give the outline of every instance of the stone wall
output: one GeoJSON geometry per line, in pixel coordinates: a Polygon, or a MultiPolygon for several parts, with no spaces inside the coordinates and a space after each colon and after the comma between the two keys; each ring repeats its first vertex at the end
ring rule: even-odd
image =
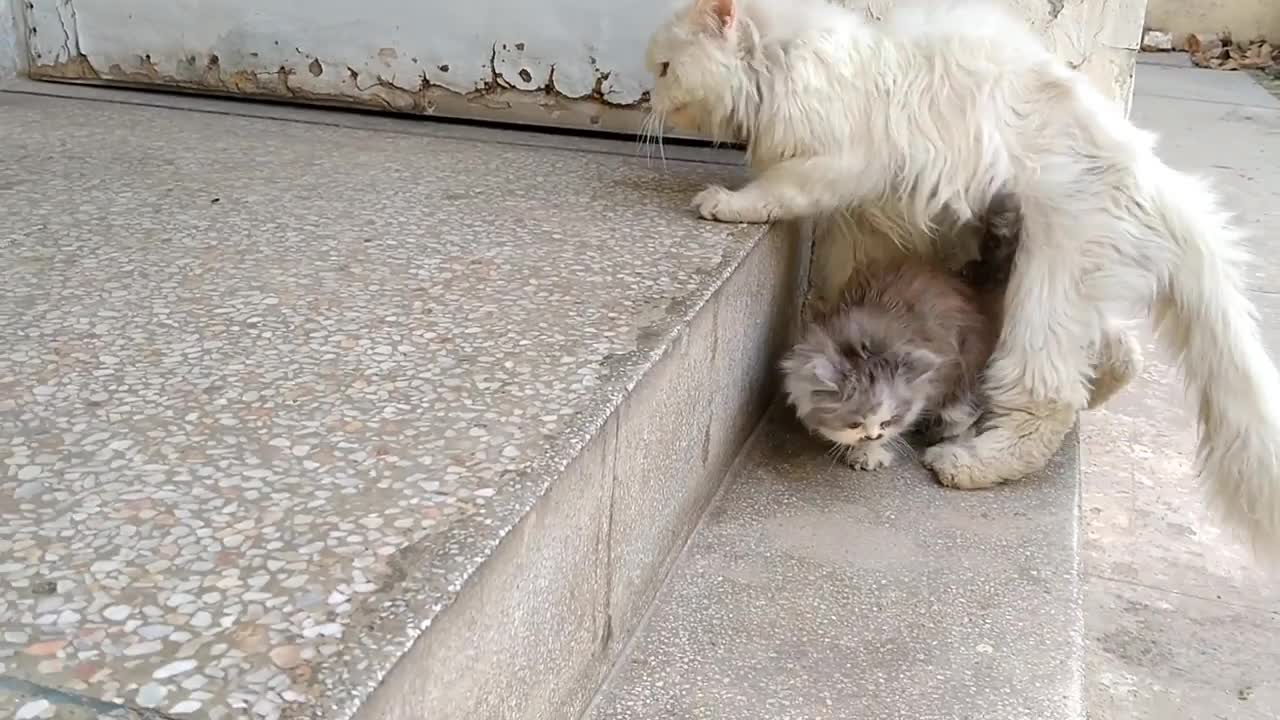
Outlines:
{"type": "Polygon", "coordinates": [[[1136,56],[1140,43],[1147,0],[1005,0],[1018,7],[1041,33],[1055,52],[1087,74],[1100,89],[1124,105],[1127,113],[1132,100],[1136,56]]]}

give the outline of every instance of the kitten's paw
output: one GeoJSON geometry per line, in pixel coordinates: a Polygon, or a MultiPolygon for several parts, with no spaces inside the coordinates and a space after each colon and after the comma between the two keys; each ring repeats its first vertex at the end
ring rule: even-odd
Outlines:
{"type": "Polygon", "coordinates": [[[745,223],[767,223],[774,219],[769,209],[758,203],[752,202],[740,191],[735,192],[721,186],[709,186],[694,197],[692,204],[702,218],[724,222],[745,223]]]}
{"type": "Polygon", "coordinates": [[[892,465],[895,459],[894,454],[888,449],[880,444],[862,447],[854,447],[847,450],[846,458],[849,464],[856,469],[865,470],[874,470],[892,465]]]}
{"type": "Polygon", "coordinates": [[[954,441],[933,446],[926,449],[922,457],[922,463],[936,474],[937,480],[946,486],[963,490],[984,489],[998,484],[1002,481],[987,473],[970,446],[971,441],[954,441]]]}

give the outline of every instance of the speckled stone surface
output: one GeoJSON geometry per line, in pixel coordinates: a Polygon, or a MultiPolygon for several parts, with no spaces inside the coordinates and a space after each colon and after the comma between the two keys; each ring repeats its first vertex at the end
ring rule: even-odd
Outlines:
{"type": "Polygon", "coordinates": [[[938,486],[913,458],[872,474],[834,463],[821,443],[800,429],[785,408],[778,408],[759,432],[722,497],[718,498],[691,540],[640,635],[592,710],[592,720],[734,719],[739,720],[1046,720],[1081,718],[1081,629],[1077,534],[1079,493],[1076,440],[1073,434],[1043,474],[989,491],[961,493],[938,486]]]}
{"type": "Polygon", "coordinates": [[[505,141],[502,132],[395,132],[0,93],[0,584],[0,717],[73,717],[76,712],[164,713],[176,717],[347,717],[593,437],[709,298],[759,246],[762,229],[700,222],[683,208],[702,183],[734,179],[733,167],[688,162],[646,163],[629,143],[578,143],[573,150],[505,141]]]}

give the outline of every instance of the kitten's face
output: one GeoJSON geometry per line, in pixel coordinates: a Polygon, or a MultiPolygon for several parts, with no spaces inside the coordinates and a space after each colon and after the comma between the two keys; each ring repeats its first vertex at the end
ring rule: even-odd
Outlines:
{"type": "Polygon", "coordinates": [[[718,132],[732,112],[732,98],[726,77],[739,62],[735,49],[737,42],[737,6],[735,0],[694,0],[690,5],[678,11],[653,34],[647,50],[646,63],[654,78],[654,87],[650,99],[651,107],[658,116],[677,127],[696,132],[718,132]]]}
{"type": "Polygon", "coordinates": [[[875,441],[893,438],[907,431],[919,412],[919,404],[915,403],[908,392],[893,392],[893,387],[882,387],[870,389],[883,397],[871,404],[859,403],[865,407],[867,412],[840,407],[832,407],[837,413],[847,416],[842,422],[830,422],[836,418],[828,418],[829,426],[818,425],[815,429],[826,438],[839,445],[856,445],[865,441],[875,441]]]}
{"type": "Polygon", "coordinates": [[[863,442],[892,439],[909,431],[918,419],[933,388],[931,376],[941,360],[928,351],[870,347],[866,344],[840,345],[823,338],[804,342],[797,346],[784,362],[785,386],[791,403],[806,426],[839,445],[855,445],[863,442]]]}

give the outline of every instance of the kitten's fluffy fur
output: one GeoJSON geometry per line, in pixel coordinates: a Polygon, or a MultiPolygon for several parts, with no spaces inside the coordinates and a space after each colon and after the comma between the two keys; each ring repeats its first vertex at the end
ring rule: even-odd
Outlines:
{"type": "Polygon", "coordinates": [[[1006,193],[993,198],[980,226],[979,257],[965,265],[957,276],[934,263],[905,258],[881,260],[856,268],[840,298],[830,305],[820,302],[812,310],[802,338],[782,363],[785,390],[802,423],[839,446],[850,464],[863,470],[887,466],[903,434],[928,422],[933,440],[958,437],[968,431],[980,414],[979,377],[994,347],[1003,313],[1002,300],[1021,235],[1021,219],[1016,197],[1006,193]]]}
{"type": "Polygon", "coordinates": [[[905,260],[886,266],[859,269],[845,297],[833,309],[816,313],[802,339],[783,362],[785,391],[803,424],[845,449],[846,459],[857,468],[872,469],[888,465],[893,459],[891,448],[903,435],[927,419],[936,423],[940,438],[957,437],[967,431],[979,414],[978,377],[994,346],[998,326],[982,312],[977,294],[960,278],[920,260],[905,260]]]}
{"type": "MultiPolygon", "coordinates": [[[[1133,342],[1112,331],[1109,318],[1137,307],[1152,311],[1163,342],[1177,354],[1199,416],[1199,463],[1211,503],[1260,547],[1280,551],[1280,377],[1260,341],[1255,311],[1244,291],[1244,251],[1207,183],[1169,168],[1154,155],[1152,136],[1133,127],[1120,109],[1048,51],[1027,27],[995,8],[952,0],[902,0],[879,21],[819,0],[694,0],[654,34],[647,57],[656,79],[651,105],[660,116],[747,142],[756,179],[738,191],[711,186],[694,199],[699,213],[714,220],[752,222],[830,215],[857,208],[899,219],[898,228],[931,228],[969,221],[1003,188],[1013,192],[1021,202],[1024,232],[1007,293],[1005,323],[983,381],[991,412],[981,434],[931,447],[923,459],[947,485],[975,489],[1022,476],[1044,466],[1088,400],[1093,347],[1105,364],[1123,366],[1133,342]]],[[[901,233],[893,239],[930,253],[920,238],[946,235],[901,233]]]]}

